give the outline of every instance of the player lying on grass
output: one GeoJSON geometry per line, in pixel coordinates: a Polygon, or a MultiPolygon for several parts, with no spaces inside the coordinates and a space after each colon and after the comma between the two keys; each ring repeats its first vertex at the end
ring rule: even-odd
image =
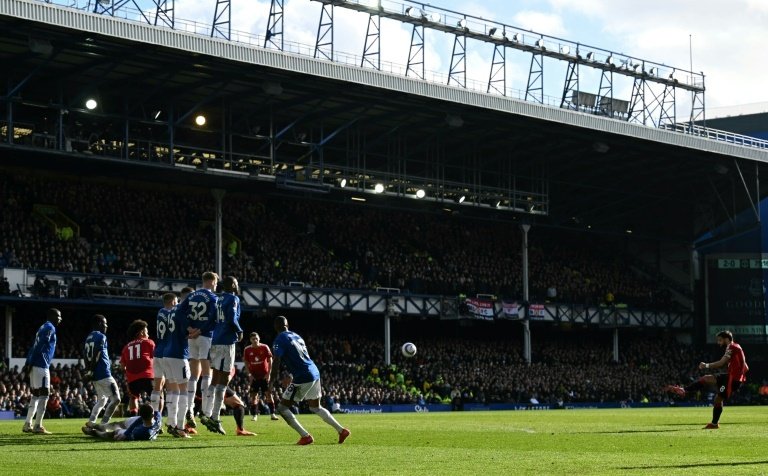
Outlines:
{"type": "Polygon", "coordinates": [[[699,390],[710,388],[716,388],[717,394],[714,401],[712,422],[706,425],[704,429],[719,429],[719,420],[723,410],[723,403],[729,399],[740,387],[746,380],[745,374],[749,371],[744,352],[740,345],[734,342],[732,333],[728,331],[723,331],[717,334],[717,344],[725,350],[722,358],[716,362],[709,363],[699,362],[699,369],[719,369],[727,366],[727,373],[715,375],[705,375],[686,387],[671,385],[664,389],[679,396],[684,397],[699,390]]]}
{"type": "Polygon", "coordinates": [[[153,407],[149,404],[142,404],[139,408],[139,416],[131,417],[123,421],[105,424],[100,424],[88,423],[81,428],[84,434],[101,439],[112,441],[129,441],[152,440],[156,439],[161,423],[161,417],[159,412],[154,411],[153,407]]]}

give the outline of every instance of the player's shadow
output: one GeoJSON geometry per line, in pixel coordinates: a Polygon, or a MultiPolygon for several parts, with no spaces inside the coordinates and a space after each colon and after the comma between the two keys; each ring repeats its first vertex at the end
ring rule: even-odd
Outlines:
{"type": "Polygon", "coordinates": [[[760,461],[738,462],[729,461],[727,462],[705,463],[682,464],[678,465],[666,465],[622,467],[617,469],[626,470],[638,470],[661,469],[683,469],[704,468],[711,467],[734,466],[741,466],[764,465],[768,464],[768,461],[760,461]]]}
{"type": "MultiPolygon", "coordinates": [[[[684,423],[660,423],[656,425],[660,426],[702,426],[703,424],[697,421],[698,422],[684,423]]],[[[754,425],[754,422],[730,422],[725,425],[727,426],[736,425],[754,425]]]]}
{"type": "MultiPolygon", "coordinates": [[[[195,445],[173,446],[169,447],[151,444],[146,446],[137,446],[138,442],[103,441],[91,438],[83,441],[83,443],[98,444],[98,447],[82,448],[77,449],[78,452],[89,451],[140,451],[145,450],[180,451],[219,448],[228,448],[231,446],[213,445],[195,445]]],[[[238,447],[250,447],[254,448],[259,447],[286,446],[275,443],[268,443],[258,444],[254,444],[238,445],[238,447]]],[[[49,452],[64,452],[75,451],[75,448],[57,448],[44,451],[49,452]]]]}
{"type": "Polygon", "coordinates": [[[91,442],[75,435],[57,435],[41,437],[36,435],[22,435],[18,436],[2,435],[0,438],[0,446],[24,446],[39,445],[62,444],[80,444],[91,443],[91,442]]]}

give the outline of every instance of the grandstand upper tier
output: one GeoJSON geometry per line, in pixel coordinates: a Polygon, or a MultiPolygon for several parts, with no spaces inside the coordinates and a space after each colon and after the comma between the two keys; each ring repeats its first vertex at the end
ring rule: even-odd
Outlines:
{"type": "Polygon", "coordinates": [[[351,190],[370,192],[375,184],[383,183],[385,196],[413,197],[418,189],[439,206],[468,211],[512,211],[532,222],[688,242],[766,195],[757,177],[768,161],[768,151],[762,142],[700,128],[652,127],[587,112],[531,102],[348,64],[317,59],[295,52],[271,49],[30,0],[10,0],[0,3],[0,60],[9,67],[0,72],[0,80],[9,87],[2,98],[1,141],[4,161],[147,178],[146,165],[152,165],[152,179],[226,188],[252,186],[252,181],[277,182],[281,187],[328,192],[349,199],[351,190]],[[344,177],[350,184],[345,192],[338,187],[344,177]],[[197,115],[205,116],[205,125],[194,124],[197,115]],[[88,98],[94,98],[94,109],[83,106],[88,98]]]}

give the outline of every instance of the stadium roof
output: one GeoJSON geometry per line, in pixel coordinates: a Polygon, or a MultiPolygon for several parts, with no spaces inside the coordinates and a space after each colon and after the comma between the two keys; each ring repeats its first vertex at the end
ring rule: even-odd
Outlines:
{"type": "MultiPolygon", "coordinates": [[[[768,151],[510,99],[263,49],[47,6],[43,3],[14,0],[0,5],[0,55],[2,84],[20,85],[20,103],[48,123],[56,120],[40,104],[57,104],[96,93],[103,108],[92,116],[94,126],[121,129],[120,116],[127,110],[134,116],[148,117],[172,104],[186,106],[185,113],[205,108],[213,131],[220,122],[243,123],[251,130],[304,128],[310,135],[353,128],[370,148],[370,167],[401,167],[416,175],[428,174],[435,159],[468,181],[467,170],[477,170],[488,176],[511,170],[521,177],[547,177],[550,215],[525,218],[551,225],[644,235],[690,242],[766,195],[766,185],[759,185],[757,173],[766,173],[768,151]],[[231,108],[233,117],[220,117],[224,102],[231,108]],[[391,147],[397,147],[398,163],[392,163],[391,147]],[[448,124],[448,116],[460,118],[460,125],[448,124]]],[[[152,165],[154,178],[250,190],[254,184],[234,178],[197,174],[192,177],[169,164],[123,163],[118,159],[13,145],[20,153],[4,154],[1,163],[39,164],[43,166],[147,178],[146,166],[152,165]]],[[[349,163],[351,136],[340,134],[324,145],[323,158],[327,163],[349,163]]],[[[281,153],[301,155],[307,149],[296,141],[288,141],[281,153]]],[[[214,134],[189,134],[190,140],[215,141],[214,134]]],[[[147,130],[163,123],[147,120],[147,130]]]]}

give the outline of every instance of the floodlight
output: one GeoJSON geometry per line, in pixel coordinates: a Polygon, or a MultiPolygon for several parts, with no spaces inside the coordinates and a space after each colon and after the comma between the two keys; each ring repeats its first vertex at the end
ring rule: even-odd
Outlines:
{"type": "Polygon", "coordinates": [[[565,45],[561,45],[560,48],[560,53],[565,55],[569,55],[570,54],[570,50],[569,46],[565,45]]]}
{"type": "Polygon", "coordinates": [[[512,41],[516,43],[519,43],[522,37],[520,33],[515,33],[512,38],[512,41]]]}
{"type": "Polygon", "coordinates": [[[436,23],[440,22],[441,16],[437,13],[426,13],[425,15],[424,13],[424,18],[428,21],[436,23]]]}
{"type": "Polygon", "coordinates": [[[341,188],[345,188],[347,184],[347,180],[346,178],[342,178],[340,182],[340,186],[341,188]]]}
{"type": "Polygon", "coordinates": [[[595,58],[594,52],[588,52],[586,56],[586,59],[589,61],[594,61],[594,56],[595,58]]]}
{"type": "Polygon", "coordinates": [[[614,56],[610,55],[606,58],[605,63],[611,66],[615,66],[613,57],[614,56]]]}
{"type": "Polygon", "coordinates": [[[494,27],[493,27],[489,29],[488,34],[489,36],[493,37],[496,33],[498,30],[498,28],[494,27]]]}
{"type": "Polygon", "coordinates": [[[535,46],[543,50],[546,50],[543,38],[538,40],[537,39],[535,46]]]}
{"type": "Polygon", "coordinates": [[[93,110],[97,108],[98,104],[96,100],[92,98],[88,98],[85,102],[85,107],[89,110],[93,110]]]}
{"type": "Polygon", "coordinates": [[[374,188],[374,192],[378,194],[383,193],[384,191],[384,185],[380,183],[377,183],[374,188]]]}
{"type": "Polygon", "coordinates": [[[158,120],[162,112],[161,110],[157,110],[154,115],[154,120],[158,120]]]}
{"type": "Polygon", "coordinates": [[[199,126],[203,126],[206,124],[207,120],[205,116],[201,114],[195,117],[195,124],[199,126]]]}
{"type": "Polygon", "coordinates": [[[495,207],[496,208],[500,208],[501,206],[501,200],[500,200],[496,202],[495,207]]]}
{"type": "Polygon", "coordinates": [[[467,196],[463,195],[458,199],[458,203],[460,204],[464,202],[466,198],[466,197],[467,196]]]}
{"type": "Polygon", "coordinates": [[[656,67],[652,67],[649,72],[649,75],[653,76],[657,76],[658,74],[658,68],[656,67]]]}
{"type": "Polygon", "coordinates": [[[420,199],[424,198],[426,194],[424,190],[423,189],[419,189],[416,193],[416,198],[420,199]]]}
{"type": "Polygon", "coordinates": [[[413,18],[421,18],[422,14],[421,10],[415,7],[407,7],[405,10],[405,14],[413,18]]]}
{"type": "Polygon", "coordinates": [[[466,19],[460,19],[457,23],[458,28],[467,29],[467,23],[466,19]]]}

